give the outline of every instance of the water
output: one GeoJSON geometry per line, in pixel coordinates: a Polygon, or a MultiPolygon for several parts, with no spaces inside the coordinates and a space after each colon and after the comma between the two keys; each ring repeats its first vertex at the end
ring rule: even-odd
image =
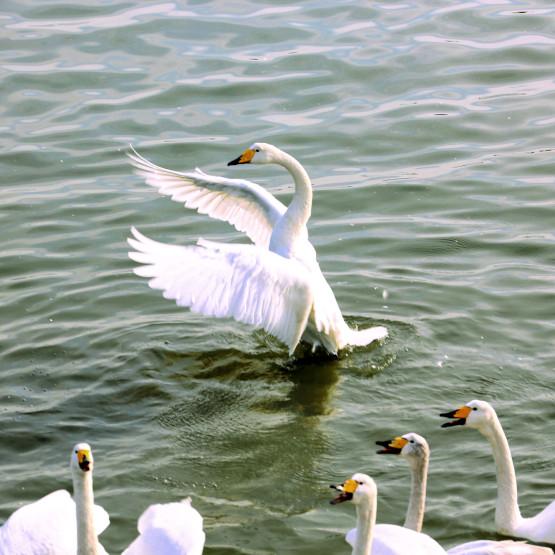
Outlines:
{"type": "Polygon", "coordinates": [[[496,492],[494,467],[487,441],[471,429],[440,430],[439,414],[479,397],[495,405],[511,444],[524,516],[535,514],[554,498],[555,466],[549,438],[553,437],[554,297],[553,139],[555,94],[554,9],[549,3],[504,0],[457,3],[268,2],[100,3],[88,5],[28,0],[3,6],[0,67],[2,79],[0,226],[2,246],[0,436],[0,523],[20,506],[58,488],[70,488],[69,454],[76,441],[89,441],[95,453],[95,497],[112,518],[100,541],[110,553],[118,553],[135,538],[137,518],[148,505],[189,496],[204,518],[207,554],[348,553],[343,535],[354,525],[354,506],[331,506],[329,486],[360,470],[374,476],[379,489],[378,521],[402,524],[408,499],[409,471],[403,460],[375,455],[375,442],[414,430],[428,438],[432,452],[424,529],[446,547],[476,538],[497,538],[493,523],[496,492]],[[291,179],[280,167],[225,167],[255,140],[274,143],[302,161],[314,184],[314,205],[309,230],[324,272],[350,324],[387,326],[391,334],[385,342],[328,359],[299,350],[291,361],[279,341],[249,327],[194,315],[174,306],[132,273],[126,242],[131,224],[159,241],[191,245],[199,236],[228,242],[242,239],[229,225],[200,216],[159,195],[132,172],[125,155],[129,142],[157,164],[185,171],[198,166],[207,172],[258,181],[285,203],[291,198],[291,179]]]}

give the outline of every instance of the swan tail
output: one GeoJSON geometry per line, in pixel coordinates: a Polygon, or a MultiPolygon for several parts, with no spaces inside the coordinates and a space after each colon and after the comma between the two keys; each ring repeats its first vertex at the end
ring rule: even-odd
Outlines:
{"type": "Polygon", "coordinates": [[[388,334],[388,329],[382,326],[375,326],[362,330],[348,329],[345,334],[345,340],[348,345],[355,346],[364,346],[368,345],[374,341],[384,339],[388,334]]]}

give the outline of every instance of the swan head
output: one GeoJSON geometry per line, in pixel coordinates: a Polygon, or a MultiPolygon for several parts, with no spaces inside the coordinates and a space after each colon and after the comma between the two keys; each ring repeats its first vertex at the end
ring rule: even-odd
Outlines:
{"type": "Polygon", "coordinates": [[[92,472],[93,468],[93,460],[91,448],[87,443],[78,443],[73,448],[70,465],[73,473],[79,475],[85,475],[92,472]]]}
{"type": "Polygon", "coordinates": [[[252,164],[266,164],[276,162],[276,154],[281,151],[272,145],[265,143],[255,143],[245,151],[238,157],[227,164],[229,166],[234,165],[251,163],[252,164]]]}
{"type": "Polygon", "coordinates": [[[461,425],[465,425],[471,428],[482,430],[486,430],[496,418],[496,413],[492,406],[485,401],[473,400],[457,409],[456,410],[440,414],[440,416],[452,419],[452,421],[444,423],[441,427],[449,427],[461,425]]]}
{"type": "Polygon", "coordinates": [[[340,493],[338,497],[330,501],[331,504],[337,504],[346,501],[352,501],[356,505],[362,504],[363,502],[377,498],[377,487],[373,479],[368,475],[360,473],[356,473],[344,483],[340,485],[331,485],[330,487],[339,491],[340,493]]]}
{"type": "Polygon", "coordinates": [[[376,441],[377,444],[383,447],[383,449],[377,451],[378,454],[392,454],[401,456],[410,462],[415,459],[424,460],[429,457],[429,447],[427,441],[421,436],[415,433],[409,433],[391,440],[381,441],[376,441]]]}

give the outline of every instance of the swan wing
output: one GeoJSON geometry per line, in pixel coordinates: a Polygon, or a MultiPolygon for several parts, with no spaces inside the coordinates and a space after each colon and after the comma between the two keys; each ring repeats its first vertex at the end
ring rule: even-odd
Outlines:
{"type": "Polygon", "coordinates": [[[523,518],[519,524],[514,529],[512,535],[517,537],[526,538],[534,541],[551,544],[555,544],[555,501],[553,501],[538,514],[529,518],[523,518]]]}
{"type": "MultiPolygon", "coordinates": [[[[77,540],[77,528],[75,503],[68,492],[64,490],[58,490],[47,495],[35,502],[25,505],[13,513],[0,529],[0,553],[24,555],[35,555],[39,553],[55,553],[61,555],[75,555],[77,540]]],[[[105,510],[99,506],[95,506],[95,524],[98,535],[109,525],[109,517],[105,510]]]]}
{"type": "Polygon", "coordinates": [[[450,555],[552,555],[553,551],[550,548],[532,545],[522,541],[518,541],[506,540],[502,541],[486,540],[477,540],[462,544],[452,548],[446,552],[450,555]]]}
{"type": "Polygon", "coordinates": [[[185,499],[180,502],[164,504],[158,504],[148,507],[139,519],[138,524],[139,536],[121,555],[149,555],[153,553],[162,553],[166,555],[202,555],[205,539],[205,534],[203,530],[203,519],[199,512],[191,506],[191,499],[185,499]]]}
{"type": "Polygon", "coordinates": [[[172,200],[184,203],[185,207],[198,210],[198,212],[219,220],[226,221],[235,226],[238,231],[245,232],[256,245],[267,248],[269,244],[271,234],[276,221],[286,210],[285,206],[261,186],[246,180],[225,178],[206,174],[199,169],[187,173],[170,170],[156,165],[146,159],[133,150],[133,153],[128,153],[131,163],[137,169],[136,173],[144,178],[146,183],[158,189],[161,194],[171,196],[172,200]]]}
{"type": "Polygon", "coordinates": [[[134,270],[137,275],[150,278],[149,286],[164,291],[164,298],[175,299],[178,305],[189,307],[191,311],[221,318],[233,318],[238,321],[262,328],[285,343],[292,354],[306,326],[313,301],[310,271],[300,262],[294,259],[288,259],[253,245],[231,245],[199,240],[198,245],[185,247],[164,244],[151,240],[132,228],[135,239],[127,239],[136,252],[129,252],[130,258],[145,265],[134,270]]]}
{"type": "Polygon", "coordinates": [[[410,553],[412,555],[445,555],[446,551],[430,536],[399,526],[388,524],[377,524],[374,529],[372,544],[372,555],[406,555],[410,553]]]}

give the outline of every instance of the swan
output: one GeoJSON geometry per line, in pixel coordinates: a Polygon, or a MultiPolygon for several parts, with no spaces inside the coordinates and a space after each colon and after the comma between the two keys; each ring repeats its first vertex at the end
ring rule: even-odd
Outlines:
{"type": "Polygon", "coordinates": [[[94,505],[92,483],[93,459],[90,446],[85,443],[78,443],[72,451],[70,466],[72,473],[75,502],[66,490],[55,491],[35,502],[26,505],[14,512],[0,529],[0,552],[4,555],[77,555],[107,555],[96,537],[109,525],[109,516],[102,507],[94,505]]]}
{"type": "MultiPolygon", "coordinates": [[[[388,454],[399,455],[407,461],[411,469],[412,483],[409,504],[404,526],[420,533],[422,527],[426,495],[427,475],[430,453],[429,446],[425,438],[415,433],[409,433],[389,441],[376,441],[384,448],[376,452],[380,454],[388,454]]],[[[515,542],[511,540],[498,541],[492,540],[476,540],[459,545],[448,550],[448,555],[552,555],[553,551],[549,548],[531,545],[524,542],[515,542]]]]}
{"type": "Polygon", "coordinates": [[[128,154],[132,164],[147,183],[174,200],[213,218],[229,222],[251,239],[254,244],[225,244],[199,239],[196,246],[173,246],[148,239],[134,228],[128,242],[135,250],[129,253],[130,258],[144,265],[134,270],[137,275],[150,278],[149,287],[164,291],[163,295],[194,312],[221,318],[231,318],[264,329],[287,345],[291,356],[300,341],[310,344],[314,350],[320,346],[333,355],[347,346],[363,346],[387,336],[387,328],[380,326],[359,330],[351,329],[344,320],[332,290],[326,281],[317,262],[315,249],[309,241],[306,225],[311,213],[312,187],[307,173],[296,159],[270,144],[256,142],[240,156],[227,164],[232,166],[240,164],[278,164],[290,172],[294,180],[296,190],[288,208],[260,186],[249,181],[208,175],[197,168],[194,172],[182,173],[157,166],[135,152],[128,154]]]}
{"type": "Polygon", "coordinates": [[[357,519],[357,526],[347,534],[347,541],[353,546],[352,555],[425,555],[446,555],[445,550],[434,540],[430,536],[399,526],[387,524],[376,524],[377,487],[373,479],[366,474],[356,473],[342,485],[332,487],[340,491],[340,496],[330,502],[334,504],[350,500],[356,505],[357,519]]]}
{"type": "Polygon", "coordinates": [[[190,497],[179,502],[152,505],[145,510],[138,522],[139,535],[121,555],[154,555],[158,554],[171,555],[202,555],[206,535],[203,530],[203,520],[199,512],[192,507],[190,497]]]}
{"type": "Polygon", "coordinates": [[[427,481],[427,474],[429,462],[429,456],[430,452],[428,444],[424,438],[414,433],[410,433],[403,436],[387,441],[376,441],[376,443],[384,448],[376,452],[379,454],[392,454],[399,455],[405,459],[410,466],[412,474],[411,489],[405,521],[403,526],[421,533],[424,515],[427,481]]]}
{"type": "Polygon", "coordinates": [[[522,518],[518,503],[516,476],[508,442],[494,408],[487,402],[479,400],[473,400],[456,410],[441,414],[439,416],[456,419],[441,426],[446,427],[464,425],[476,429],[484,435],[490,442],[496,467],[498,490],[498,496],[495,517],[496,526],[499,533],[549,544],[555,544],[555,501],[551,502],[548,506],[534,517],[522,518]]]}

